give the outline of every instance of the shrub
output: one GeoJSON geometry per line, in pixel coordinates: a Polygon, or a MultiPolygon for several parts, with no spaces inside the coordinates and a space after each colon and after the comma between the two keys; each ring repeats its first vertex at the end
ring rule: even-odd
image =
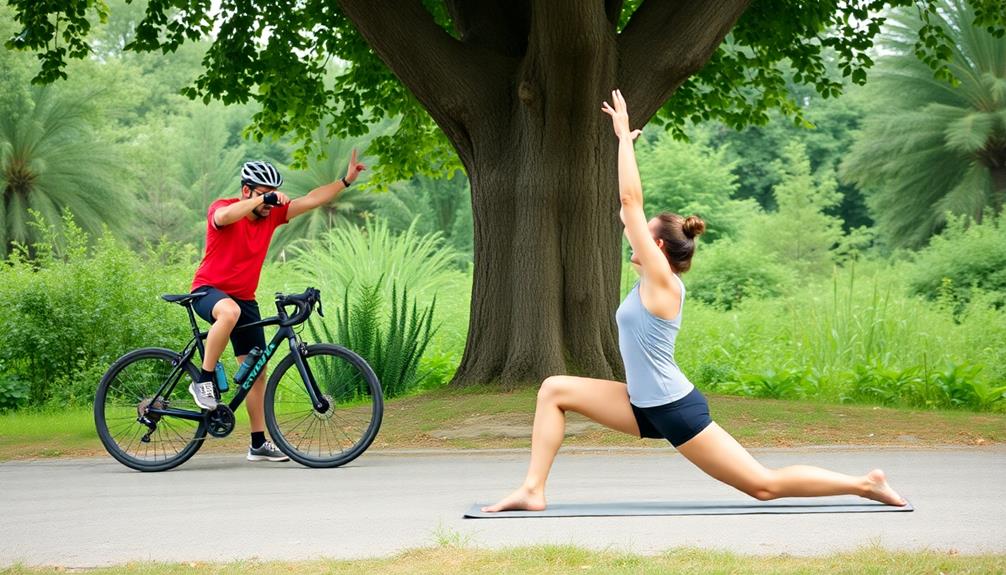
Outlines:
{"type": "MultiPolygon", "coordinates": [[[[986,411],[1006,411],[1006,309],[992,306],[993,295],[978,291],[956,316],[947,307],[907,293],[900,267],[892,267],[877,262],[865,261],[838,271],[830,282],[811,281],[776,299],[747,298],[730,309],[693,300],[685,305],[685,320],[677,345],[677,360],[687,375],[698,385],[719,392],[751,396],[797,398],[930,408],[961,408],[986,411]]],[[[691,297],[698,291],[688,278],[691,297]]]]}
{"type": "Polygon", "coordinates": [[[855,366],[847,392],[842,395],[842,401],[854,401],[887,405],[909,404],[917,402],[915,396],[924,380],[920,366],[913,366],[906,369],[890,368],[882,362],[876,362],[871,364],[862,364],[855,366]]]}
{"type": "Polygon", "coordinates": [[[384,301],[388,301],[392,286],[408,286],[411,292],[431,298],[441,289],[451,284],[456,277],[462,274],[453,267],[458,254],[451,248],[444,245],[441,233],[421,234],[416,230],[416,223],[403,233],[394,235],[383,220],[371,219],[365,227],[347,226],[332,229],[317,240],[305,240],[295,243],[290,250],[293,256],[291,267],[310,284],[318,286],[324,292],[341,294],[355,285],[378,286],[382,289],[384,301]]]}
{"type": "Polygon", "coordinates": [[[29,387],[28,383],[23,381],[15,374],[7,372],[3,361],[0,361],[0,412],[8,411],[17,409],[26,403],[29,397],[29,387]]]}
{"type": "MultiPolygon", "coordinates": [[[[382,305],[378,315],[392,313],[390,305],[398,296],[392,293],[394,287],[406,286],[409,294],[422,309],[437,300],[431,322],[438,326],[428,347],[430,358],[425,358],[421,365],[440,375],[423,380],[423,385],[433,386],[435,381],[446,382],[456,369],[462,355],[467,334],[471,283],[471,271],[463,272],[456,268],[458,252],[445,244],[440,233],[422,234],[417,231],[417,222],[400,234],[394,234],[382,219],[369,220],[365,227],[348,226],[331,230],[319,239],[299,242],[290,250],[295,256],[285,268],[293,271],[299,289],[304,285],[315,285],[324,293],[341,295],[364,286],[379,287],[382,305]],[[432,364],[434,356],[441,358],[432,364]]],[[[265,274],[267,282],[277,269],[267,269],[265,274]]],[[[278,289],[290,289],[291,285],[281,286],[277,284],[278,289]]],[[[355,294],[354,303],[361,296],[355,294]]]]}
{"type": "Polygon", "coordinates": [[[89,404],[102,374],[117,357],[136,347],[157,345],[180,346],[188,332],[185,316],[158,299],[159,294],[184,289],[192,269],[190,261],[164,261],[159,257],[144,257],[133,253],[107,233],[89,248],[87,235],[66,214],[61,232],[37,219],[43,240],[33,246],[36,258],[28,260],[26,248],[22,247],[6,262],[0,264],[0,331],[6,335],[4,345],[0,347],[0,381],[7,381],[6,387],[27,385],[28,397],[21,404],[39,406],[50,400],[74,404],[89,404]]]}
{"type": "Polygon", "coordinates": [[[777,262],[772,255],[748,242],[725,239],[708,246],[702,246],[697,249],[692,269],[686,276],[687,296],[724,309],[731,309],[745,299],[773,297],[786,292],[792,282],[793,275],[791,271],[777,262]]]}
{"type": "Polygon", "coordinates": [[[942,298],[953,303],[957,311],[974,296],[977,289],[994,295],[993,305],[1000,307],[1006,304],[1006,228],[999,219],[987,218],[983,224],[969,223],[966,218],[948,217],[948,224],[943,233],[933,238],[929,246],[918,253],[908,273],[908,283],[912,292],[934,300],[942,298]]]}

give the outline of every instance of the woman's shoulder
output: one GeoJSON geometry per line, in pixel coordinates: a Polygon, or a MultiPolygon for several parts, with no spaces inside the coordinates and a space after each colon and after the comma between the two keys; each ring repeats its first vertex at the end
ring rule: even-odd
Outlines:
{"type": "Polygon", "coordinates": [[[680,279],[661,282],[647,282],[645,278],[641,278],[639,291],[641,300],[645,309],[653,316],[664,321],[672,321],[680,315],[684,293],[684,287],[680,279]]]}

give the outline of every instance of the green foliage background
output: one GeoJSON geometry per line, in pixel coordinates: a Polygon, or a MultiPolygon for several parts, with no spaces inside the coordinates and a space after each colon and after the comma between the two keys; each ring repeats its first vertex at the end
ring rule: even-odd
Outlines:
{"type": "MultiPolygon", "coordinates": [[[[268,159],[281,166],[295,198],[340,175],[354,146],[379,166],[331,206],[295,222],[278,237],[259,290],[263,311],[270,311],[269,294],[320,286],[330,310],[368,310],[366,321],[390,333],[391,312],[429,314],[409,358],[388,362],[414,367],[394,393],[411,393],[449,382],[464,352],[471,299],[473,233],[470,188],[457,167],[445,140],[425,113],[352,33],[331,49],[355,56],[352,65],[311,62],[310,78],[267,110],[254,98],[231,97],[229,105],[186,98],[180,92],[195,80],[204,93],[225,79],[203,71],[202,60],[222,57],[207,41],[183,42],[169,57],[124,49],[151,31],[137,28],[145,9],[138,3],[109,0],[107,14],[89,16],[90,57],[68,62],[69,80],[43,88],[30,85],[41,65],[31,54],[0,49],[0,157],[5,175],[27,148],[37,177],[34,204],[15,204],[8,177],[2,180],[5,260],[0,265],[0,330],[9,336],[0,350],[0,408],[58,409],[65,404],[87,404],[104,369],[120,354],[140,346],[180,347],[189,336],[183,311],[158,299],[159,294],[186,292],[202,248],[209,202],[237,194],[237,167],[247,159],[268,159]],[[284,105],[310,105],[318,91],[341,90],[338,115],[318,105],[319,122],[341,124],[305,131],[284,105]],[[389,120],[362,113],[360,94],[386,105],[389,120]],[[293,132],[282,138],[265,137],[264,131],[283,128],[293,132]],[[313,141],[318,158],[297,148],[313,141]],[[379,288],[367,302],[365,285],[379,288]]],[[[994,62],[1006,62],[1003,38],[976,26],[965,39],[938,22],[919,23],[910,9],[893,41],[898,58],[877,57],[881,83],[861,90],[855,84],[866,65],[859,47],[834,45],[815,56],[794,45],[772,55],[743,48],[775,2],[758,6],[701,76],[684,88],[661,114],[671,131],[648,127],[637,148],[648,212],[698,213],[710,224],[688,275],[687,319],[678,347],[680,364],[701,388],[722,393],[910,406],[1003,410],[1006,379],[1006,236],[995,203],[919,201],[950,190],[960,198],[989,198],[987,179],[924,178],[915,161],[873,172],[867,160],[913,160],[912,146],[925,139],[927,163],[969,166],[965,156],[996,133],[1006,77],[985,72],[956,86],[915,54],[917,38],[939,53],[951,40],[947,71],[960,72],[956,49],[978,42],[994,62]],[[995,105],[984,116],[961,104],[943,116],[916,112],[903,124],[890,110],[922,107],[920,84],[964,100],[977,94],[995,105]],[[888,220],[922,208],[928,217],[900,251],[888,220]],[[766,70],[756,92],[723,93],[721,79],[738,70],[766,70]],[[912,81],[893,91],[882,77],[893,70],[912,72],[912,81]],[[703,109],[740,104],[743,113],[725,118],[703,109]],[[819,64],[828,79],[808,87],[806,74],[819,64]],[[768,99],[785,94],[783,112],[767,109],[768,99]],[[915,171],[911,187],[891,176],[915,171]],[[758,125],[736,129],[744,118],[758,125]]],[[[825,21],[812,14],[764,42],[778,47],[825,21]]],[[[0,5],[0,37],[13,38],[20,28],[13,18],[13,3],[0,5]]],[[[258,87],[282,86],[284,77],[267,77],[258,87]]],[[[635,281],[630,266],[624,266],[623,291],[635,281]]],[[[326,337],[340,337],[333,313],[326,337]]],[[[288,58],[272,50],[254,57],[288,58]]],[[[988,18],[986,2],[971,7],[988,18]]]]}

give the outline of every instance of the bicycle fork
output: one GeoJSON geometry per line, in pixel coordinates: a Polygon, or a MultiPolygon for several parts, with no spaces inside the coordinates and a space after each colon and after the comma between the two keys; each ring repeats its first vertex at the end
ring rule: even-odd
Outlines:
{"type": "Polygon", "coordinates": [[[290,342],[291,352],[293,356],[296,367],[304,383],[315,410],[319,413],[324,414],[330,409],[331,405],[318,387],[317,383],[309,366],[305,360],[307,353],[306,345],[295,338],[291,338],[290,342]]]}

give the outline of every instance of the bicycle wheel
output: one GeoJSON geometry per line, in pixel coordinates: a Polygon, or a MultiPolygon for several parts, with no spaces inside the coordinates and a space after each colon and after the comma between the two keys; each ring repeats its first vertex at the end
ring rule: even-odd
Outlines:
{"type": "Polygon", "coordinates": [[[175,375],[178,379],[169,397],[154,397],[172,372],[181,355],[167,349],[145,348],[130,352],[118,359],[105,374],[98,387],[94,407],[95,424],[99,437],[109,454],[128,467],[142,471],[162,471],[178,466],[194,455],[202,445],[206,432],[205,420],[196,421],[154,414],[148,416],[156,425],[154,432],[137,420],[145,406],[152,405],[201,412],[187,391],[189,384],[197,379],[200,373],[189,361],[175,375]]]}
{"type": "Polygon", "coordinates": [[[303,358],[323,395],[331,406],[323,413],[315,410],[292,354],[284,358],[270,378],[265,393],[265,407],[266,423],[273,440],[280,449],[293,460],[310,467],[336,467],[348,463],[364,452],[374,440],[380,427],[383,414],[383,400],[378,379],[366,361],[354,352],[339,346],[330,344],[307,345],[303,358]]]}

